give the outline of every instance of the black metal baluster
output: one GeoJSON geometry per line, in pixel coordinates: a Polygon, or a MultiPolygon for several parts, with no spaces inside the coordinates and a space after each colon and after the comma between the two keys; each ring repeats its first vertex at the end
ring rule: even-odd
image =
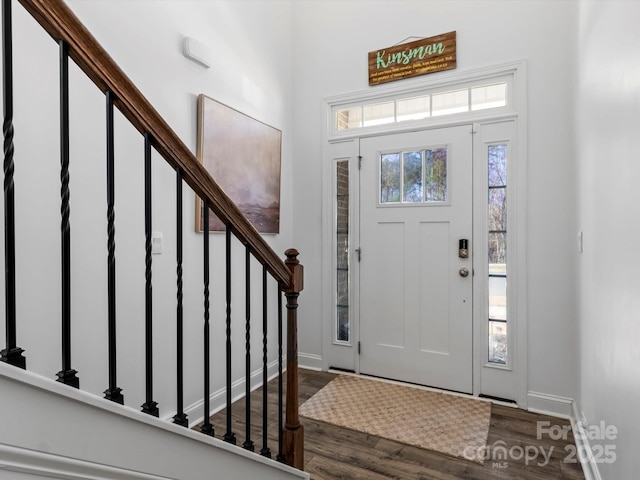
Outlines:
{"type": "Polygon", "coordinates": [[[71,295],[70,212],[69,201],[70,197],[69,182],[69,138],[70,134],[69,121],[68,46],[62,39],[59,44],[60,78],[60,153],[61,171],[60,175],[61,185],[61,291],[62,297],[61,301],[62,355],[62,368],[57,374],[57,381],[79,389],[79,380],[76,376],[77,371],[71,368],[71,295]]]}
{"type": "Polygon", "coordinates": [[[283,426],[284,428],[283,411],[284,407],[283,403],[283,317],[282,310],[283,304],[282,293],[283,287],[282,282],[278,282],[278,289],[277,293],[278,297],[278,450],[277,461],[284,463],[285,459],[283,447],[283,426]]]}
{"type": "Polygon", "coordinates": [[[226,251],[226,432],[223,438],[226,442],[236,445],[236,437],[232,430],[232,377],[231,364],[232,360],[231,339],[231,247],[231,227],[227,224],[226,229],[225,245],[226,251]]]}
{"type": "Polygon", "coordinates": [[[183,277],[182,265],[183,259],[183,240],[182,201],[182,173],[179,168],[176,172],[176,256],[177,267],[176,269],[177,283],[177,300],[176,323],[176,346],[177,368],[177,379],[176,384],[177,394],[177,412],[173,418],[173,422],[184,427],[188,426],[187,416],[184,412],[183,399],[183,277]]]}
{"type": "Polygon", "coordinates": [[[144,165],[145,187],[145,297],[145,349],[146,393],[146,401],[142,406],[142,412],[158,417],[159,415],[158,403],[152,400],[153,394],[153,367],[152,328],[153,324],[152,303],[152,257],[151,253],[152,207],[151,138],[150,133],[145,133],[144,137],[145,143],[145,156],[144,165]]]}
{"type": "Polygon", "coordinates": [[[109,387],[105,392],[105,398],[116,403],[125,404],[121,389],[117,385],[117,359],[116,336],[116,275],[115,252],[115,212],[114,205],[115,201],[114,130],[114,95],[111,91],[107,91],[106,96],[107,162],[107,171],[106,175],[107,185],[107,224],[108,241],[107,245],[108,309],[108,351],[109,387]]]}
{"type": "Polygon", "coordinates": [[[267,444],[268,436],[268,383],[267,346],[267,332],[268,324],[267,319],[268,315],[267,308],[267,266],[263,264],[263,273],[262,277],[263,285],[263,353],[263,423],[263,445],[260,454],[271,459],[271,452],[267,444]]]}
{"type": "Polygon", "coordinates": [[[13,102],[12,38],[12,25],[11,0],[2,0],[2,32],[3,36],[2,47],[3,73],[3,100],[4,118],[3,122],[4,148],[4,208],[5,238],[5,310],[6,348],[0,352],[0,361],[4,362],[23,369],[26,369],[26,358],[22,355],[24,350],[17,346],[16,323],[16,292],[15,269],[15,206],[14,183],[14,151],[13,102]]]}
{"type": "Polygon", "coordinates": [[[251,311],[250,307],[251,303],[250,292],[250,269],[251,253],[250,248],[247,244],[246,248],[245,267],[245,315],[246,313],[245,338],[246,341],[245,346],[246,353],[245,364],[245,413],[246,439],[243,445],[244,448],[253,452],[255,449],[254,443],[251,439],[251,358],[250,327],[251,311]]]}
{"type": "Polygon", "coordinates": [[[209,213],[209,204],[208,200],[203,200],[203,243],[204,257],[203,261],[204,267],[204,422],[201,428],[201,432],[214,437],[214,428],[210,421],[210,337],[209,314],[209,213]]]}

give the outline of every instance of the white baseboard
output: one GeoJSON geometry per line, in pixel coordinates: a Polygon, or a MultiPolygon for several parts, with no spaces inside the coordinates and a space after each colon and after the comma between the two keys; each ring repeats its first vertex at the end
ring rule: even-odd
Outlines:
{"type": "MultiPolygon", "coordinates": [[[[190,427],[196,425],[204,420],[204,415],[203,411],[204,405],[204,400],[202,399],[190,405],[183,410],[189,416],[189,423],[190,427]]],[[[210,409],[212,415],[226,407],[226,388],[222,387],[210,395],[210,409]]],[[[246,389],[246,382],[244,377],[232,383],[232,403],[245,397],[246,389]]],[[[262,386],[263,369],[261,368],[252,372],[250,377],[251,387],[251,392],[262,386]]],[[[270,381],[278,376],[278,361],[275,360],[267,365],[267,380],[270,381]]],[[[165,419],[171,420],[175,414],[175,411],[165,416],[165,419]]],[[[283,361],[283,367],[286,367],[286,357],[283,361]]]]}
{"type": "Polygon", "coordinates": [[[571,423],[576,445],[577,451],[582,454],[578,455],[579,460],[580,460],[585,478],[585,480],[603,480],[599,472],[598,465],[594,457],[588,437],[584,431],[582,418],[578,410],[577,404],[573,401],[572,408],[571,423]]]}
{"type": "MultiPolygon", "coordinates": [[[[204,407],[204,400],[200,400],[184,408],[184,413],[188,415],[190,427],[203,421],[204,417],[203,409],[204,407]]],[[[299,353],[298,358],[299,367],[311,370],[322,371],[322,357],[315,355],[299,353]]],[[[210,395],[210,407],[212,415],[226,407],[226,388],[222,387],[210,395]]],[[[245,397],[246,385],[245,378],[243,377],[232,384],[232,401],[234,402],[245,397]]],[[[262,370],[261,368],[251,372],[251,392],[262,386],[262,370]]],[[[268,381],[270,381],[278,376],[278,361],[276,359],[267,365],[267,373],[268,381]]],[[[166,420],[171,421],[176,412],[172,411],[162,417],[166,420]]],[[[286,358],[283,358],[283,372],[286,372],[286,358]]]]}
{"type": "Polygon", "coordinates": [[[298,363],[299,367],[304,368],[310,370],[319,371],[323,371],[323,360],[322,356],[312,354],[298,353],[298,363]]]}
{"type": "Polygon", "coordinates": [[[573,399],[569,398],[537,392],[529,391],[527,394],[527,409],[532,412],[549,415],[566,419],[570,419],[572,415],[572,411],[573,399]]]}

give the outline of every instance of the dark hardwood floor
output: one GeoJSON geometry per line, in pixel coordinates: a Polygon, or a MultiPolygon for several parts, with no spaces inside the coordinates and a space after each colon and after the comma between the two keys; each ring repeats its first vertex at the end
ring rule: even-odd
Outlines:
{"type": "MultiPolygon", "coordinates": [[[[374,480],[391,479],[408,480],[507,479],[530,480],[585,480],[580,464],[575,462],[573,437],[569,431],[567,440],[552,440],[545,434],[538,440],[538,422],[550,422],[549,426],[567,426],[569,422],[558,418],[535,414],[515,408],[493,404],[487,445],[490,447],[488,458],[483,465],[421,449],[396,442],[301,417],[305,432],[305,470],[310,473],[313,480],[374,480]],[[506,458],[499,458],[499,453],[506,451],[506,458]]],[[[299,395],[301,404],[334,378],[335,374],[300,369],[299,395]]],[[[274,458],[278,454],[277,431],[277,379],[268,384],[268,405],[269,413],[267,445],[274,458]]],[[[262,425],[262,388],[251,394],[251,439],[255,444],[255,451],[259,452],[263,448],[262,425]]],[[[245,399],[232,405],[232,429],[240,446],[246,441],[245,399]]],[[[226,431],[226,411],[221,411],[212,417],[216,437],[222,438],[226,431]]]]}

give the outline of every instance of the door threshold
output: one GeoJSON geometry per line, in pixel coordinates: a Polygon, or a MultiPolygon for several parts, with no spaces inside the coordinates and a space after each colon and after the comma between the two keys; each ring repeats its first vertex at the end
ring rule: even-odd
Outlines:
{"type": "Polygon", "coordinates": [[[471,394],[422,385],[413,383],[365,374],[360,374],[350,370],[335,368],[329,368],[328,371],[330,373],[350,376],[391,384],[410,387],[431,392],[445,394],[487,402],[494,404],[515,408],[519,408],[515,402],[495,397],[491,397],[484,395],[478,396],[471,394]]]}
{"type": "Polygon", "coordinates": [[[350,371],[331,368],[332,369],[327,370],[331,373],[346,375],[367,379],[374,381],[378,381],[382,383],[387,383],[396,385],[405,386],[437,393],[441,393],[470,398],[476,398],[483,401],[491,401],[490,399],[477,397],[471,394],[422,385],[414,383],[386,378],[367,374],[361,374],[350,371]]]}

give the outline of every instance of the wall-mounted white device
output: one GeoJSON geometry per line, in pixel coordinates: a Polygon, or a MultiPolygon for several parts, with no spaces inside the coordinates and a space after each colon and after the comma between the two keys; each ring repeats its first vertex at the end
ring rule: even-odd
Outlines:
{"type": "Polygon", "coordinates": [[[190,37],[185,37],[183,41],[183,53],[185,57],[190,59],[202,66],[209,69],[212,63],[211,53],[211,49],[206,45],[201,42],[190,37]]]}

